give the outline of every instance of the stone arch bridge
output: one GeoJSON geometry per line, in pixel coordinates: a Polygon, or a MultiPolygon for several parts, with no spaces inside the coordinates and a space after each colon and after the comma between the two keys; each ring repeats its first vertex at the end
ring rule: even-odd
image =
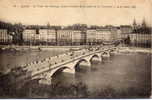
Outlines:
{"type": "Polygon", "coordinates": [[[63,71],[68,73],[75,74],[76,71],[78,71],[80,65],[84,64],[88,70],[91,66],[91,63],[94,58],[99,59],[97,60],[101,61],[106,57],[110,57],[110,55],[113,51],[113,53],[117,53],[119,49],[118,47],[110,46],[105,46],[103,47],[98,47],[83,49],[69,52],[56,56],[43,59],[43,60],[31,62],[30,64],[22,65],[21,66],[24,72],[25,70],[26,72],[26,73],[17,77],[16,78],[15,82],[18,82],[23,84],[31,80],[39,79],[40,81],[38,82],[42,83],[45,82],[45,84],[51,84],[51,77],[58,71],[63,71]],[[45,80],[47,81],[44,81],[45,80]]]}

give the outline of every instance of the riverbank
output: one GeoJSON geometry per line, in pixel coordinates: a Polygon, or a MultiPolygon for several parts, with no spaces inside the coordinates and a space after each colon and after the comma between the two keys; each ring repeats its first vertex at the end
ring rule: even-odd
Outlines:
{"type": "Polygon", "coordinates": [[[152,49],[151,48],[147,48],[133,47],[119,47],[119,52],[122,53],[151,53],[152,55],[152,49]]]}
{"type": "MultiPolygon", "coordinates": [[[[63,49],[61,48],[66,49],[77,49],[89,47],[93,47],[94,46],[84,45],[70,46],[25,46],[11,45],[0,45],[0,48],[6,50],[4,49],[12,48],[18,50],[29,50],[27,49],[36,50],[40,49],[43,50],[58,49],[63,49]]],[[[136,47],[118,47],[120,52],[139,52],[152,53],[152,49],[150,48],[136,47]]]]}
{"type": "Polygon", "coordinates": [[[62,50],[63,48],[63,50],[67,49],[65,50],[76,49],[80,49],[88,47],[87,45],[83,45],[79,46],[81,45],[77,46],[15,46],[17,45],[4,46],[0,45],[0,50],[3,51],[7,50],[8,52],[8,50],[13,51],[13,50],[18,51],[23,51],[30,50],[34,51],[32,50],[37,51],[42,51],[40,50],[45,51],[49,51],[53,49],[54,51],[54,49],[59,50],[59,49],[62,50]]]}
{"type": "Polygon", "coordinates": [[[85,47],[89,45],[79,45],[69,46],[71,45],[67,46],[42,46],[44,45],[40,46],[25,46],[11,45],[0,45],[0,48],[76,48],[85,47]]]}

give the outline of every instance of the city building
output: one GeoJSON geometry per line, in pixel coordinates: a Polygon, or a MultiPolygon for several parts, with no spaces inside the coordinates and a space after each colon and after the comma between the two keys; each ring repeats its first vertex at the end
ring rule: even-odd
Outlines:
{"type": "Polygon", "coordinates": [[[132,27],[129,25],[121,25],[120,28],[122,34],[128,33],[132,33],[132,27]]]}
{"type": "Polygon", "coordinates": [[[81,45],[85,45],[87,41],[87,37],[86,28],[85,30],[81,30],[81,44],[80,42],[81,45]]]}
{"type": "Polygon", "coordinates": [[[117,40],[122,39],[122,34],[120,28],[115,29],[114,31],[112,31],[114,34],[114,39],[117,40]]]}
{"type": "MultiPolygon", "coordinates": [[[[132,27],[130,26],[124,25],[120,27],[105,28],[95,29],[80,30],[64,29],[57,30],[51,29],[25,29],[23,32],[23,39],[25,43],[34,44],[51,45],[76,45],[87,44],[91,45],[95,44],[99,44],[105,41],[109,42],[121,39],[124,39],[128,37],[129,35],[132,44],[133,43],[150,43],[151,37],[151,35],[149,34],[141,34],[133,33],[132,31],[132,27]]],[[[1,30],[2,33],[6,33],[6,31],[3,31],[1,30]]],[[[2,34],[1,35],[1,37],[4,37],[2,34]]],[[[2,39],[1,40],[2,42],[2,39]]]]}
{"type": "Polygon", "coordinates": [[[119,28],[117,31],[117,39],[121,39],[122,38],[121,34],[121,30],[119,28]]]}
{"type": "Polygon", "coordinates": [[[6,29],[0,29],[0,42],[1,44],[5,44],[12,43],[12,36],[8,34],[8,30],[6,29]]]}
{"type": "Polygon", "coordinates": [[[88,29],[86,32],[86,40],[87,44],[93,44],[97,42],[96,39],[97,41],[97,31],[94,29],[88,29]]]}
{"type": "Polygon", "coordinates": [[[39,41],[43,43],[52,44],[52,45],[56,43],[56,31],[53,29],[39,29],[39,37],[40,37],[39,41]]]}
{"type": "Polygon", "coordinates": [[[111,31],[111,30],[104,28],[102,29],[98,29],[97,32],[97,37],[96,37],[98,41],[101,41],[99,42],[104,41],[113,41],[114,37],[114,33],[112,32],[111,31]]]}
{"type": "Polygon", "coordinates": [[[121,39],[121,32],[119,27],[113,27],[110,29],[111,33],[111,37],[112,41],[118,40],[121,39]]]}
{"type": "Polygon", "coordinates": [[[131,33],[133,34],[128,34],[130,38],[132,44],[151,44],[152,35],[150,34],[143,34],[135,33],[131,33]]]}
{"type": "Polygon", "coordinates": [[[57,44],[60,45],[71,45],[72,43],[72,32],[74,31],[70,30],[65,29],[61,30],[58,30],[57,33],[57,44]]]}
{"type": "Polygon", "coordinates": [[[23,32],[23,39],[25,43],[31,44],[35,42],[36,41],[36,37],[37,33],[36,35],[36,29],[25,29],[23,32]]]}
{"type": "Polygon", "coordinates": [[[72,45],[80,45],[83,39],[82,36],[82,32],[79,30],[71,30],[72,32],[72,45]]]}
{"type": "Polygon", "coordinates": [[[121,25],[120,28],[121,34],[121,38],[126,38],[128,34],[133,32],[133,30],[131,26],[127,25],[121,25]]]}

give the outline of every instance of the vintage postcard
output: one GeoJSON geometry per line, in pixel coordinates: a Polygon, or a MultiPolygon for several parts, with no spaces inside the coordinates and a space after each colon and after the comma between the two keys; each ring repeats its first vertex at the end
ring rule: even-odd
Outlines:
{"type": "Polygon", "coordinates": [[[0,98],[16,98],[21,99],[26,98],[30,99],[35,98],[64,99],[97,99],[122,98],[120,99],[133,98],[151,98],[151,58],[152,54],[151,50],[152,28],[152,18],[151,14],[152,4],[152,0],[0,0],[0,98]]]}

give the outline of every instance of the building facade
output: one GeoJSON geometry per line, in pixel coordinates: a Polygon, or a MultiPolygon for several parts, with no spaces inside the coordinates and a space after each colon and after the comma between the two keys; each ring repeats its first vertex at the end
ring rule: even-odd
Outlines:
{"type": "MultiPolygon", "coordinates": [[[[25,43],[33,44],[56,45],[56,44],[61,45],[83,45],[87,44],[91,45],[96,44],[100,44],[103,42],[109,42],[121,39],[126,39],[129,35],[132,44],[133,43],[140,43],[142,44],[151,43],[151,34],[142,34],[132,33],[131,29],[127,27],[123,28],[119,27],[121,28],[115,28],[111,29],[106,28],[96,29],[78,30],[64,29],[57,30],[51,29],[37,29],[39,30],[33,29],[25,29],[23,32],[23,39],[25,43]]],[[[7,30],[2,30],[1,28],[0,33],[0,41],[3,42],[8,41],[12,41],[12,37],[9,37],[11,36],[7,34],[7,30]]]]}
{"type": "Polygon", "coordinates": [[[40,39],[39,40],[41,43],[52,44],[52,45],[56,43],[56,31],[52,29],[39,29],[39,35],[40,39]]]}
{"type": "Polygon", "coordinates": [[[97,32],[97,39],[99,42],[106,41],[113,41],[114,37],[114,33],[112,32],[110,31],[112,30],[106,29],[98,29],[97,32]]]}
{"type": "Polygon", "coordinates": [[[25,29],[22,34],[23,34],[23,39],[25,44],[34,44],[32,43],[36,42],[37,34],[36,33],[36,29],[25,29]]]}
{"type": "Polygon", "coordinates": [[[72,33],[73,31],[72,30],[68,30],[64,29],[65,30],[58,30],[57,33],[57,44],[60,45],[72,45],[72,33]]]}
{"type": "Polygon", "coordinates": [[[121,25],[120,28],[121,34],[121,38],[125,38],[128,34],[132,33],[133,31],[132,27],[128,25],[121,25]]]}
{"type": "Polygon", "coordinates": [[[42,44],[43,46],[43,44],[47,45],[48,44],[52,44],[52,45],[56,43],[56,31],[52,29],[37,29],[39,30],[35,29],[25,29],[23,32],[23,36],[24,42],[34,44],[42,44]]]}
{"type": "Polygon", "coordinates": [[[87,36],[86,34],[86,40],[87,44],[93,44],[97,42],[97,31],[94,29],[88,29],[86,32],[87,36]]]}
{"type": "Polygon", "coordinates": [[[0,43],[3,44],[8,44],[12,43],[12,36],[8,34],[8,30],[6,29],[0,29],[0,43]]]}
{"type": "Polygon", "coordinates": [[[147,44],[151,44],[152,35],[150,34],[144,34],[132,33],[133,34],[128,34],[130,38],[132,44],[143,44],[141,45],[147,44]]]}
{"type": "Polygon", "coordinates": [[[82,36],[82,32],[79,30],[71,30],[72,32],[72,45],[80,45],[83,39],[82,36]]]}
{"type": "Polygon", "coordinates": [[[121,31],[122,30],[118,29],[116,31],[116,40],[121,39],[122,39],[122,36],[121,31]]]}
{"type": "Polygon", "coordinates": [[[124,33],[128,34],[126,33],[132,33],[133,30],[131,26],[127,25],[121,25],[120,28],[122,34],[126,34],[124,33]]]}
{"type": "Polygon", "coordinates": [[[79,44],[84,45],[87,43],[87,35],[86,30],[81,30],[81,43],[79,44]]]}

